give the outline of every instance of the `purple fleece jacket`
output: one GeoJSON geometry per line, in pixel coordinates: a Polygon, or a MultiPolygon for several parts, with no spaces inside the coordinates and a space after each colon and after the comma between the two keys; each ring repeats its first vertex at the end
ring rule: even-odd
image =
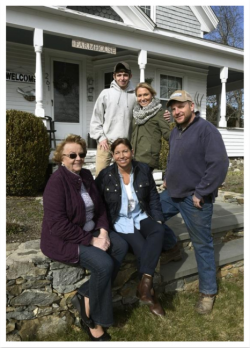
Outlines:
{"type": "Polygon", "coordinates": [[[84,231],[83,227],[86,221],[86,215],[84,202],[80,194],[82,181],[93,201],[95,209],[94,214],[95,230],[102,228],[108,230],[108,222],[104,205],[96,187],[94,180],[90,171],[82,168],[79,176],[69,171],[66,167],[60,166],[58,170],[51,176],[45,189],[43,197],[44,213],[41,238],[41,250],[45,255],[54,260],[69,263],[76,263],[79,259],[78,244],[89,245],[92,236],[91,232],[84,231]]]}
{"type": "Polygon", "coordinates": [[[172,130],[169,143],[170,151],[169,151],[167,167],[165,175],[168,192],[172,198],[183,198],[194,194],[198,198],[210,196],[213,202],[218,193],[218,188],[223,182],[227,174],[229,163],[224,143],[220,133],[214,125],[200,117],[196,116],[191,124],[182,131],[180,128],[176,127],[172,130]]]}

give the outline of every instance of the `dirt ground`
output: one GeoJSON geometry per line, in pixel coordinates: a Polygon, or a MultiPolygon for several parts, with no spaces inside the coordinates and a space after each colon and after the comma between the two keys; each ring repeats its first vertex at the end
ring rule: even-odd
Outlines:
{"type": "Polygon", "coordinates": [[[6,237],[6,242],[8,243],[17,242],[21,243],[30,240],[39,239],[41,234],[41,227],[43,215],[42,197],[12,197],[8,196],[6,200],[6,216],[7,220],[6,237]]]}

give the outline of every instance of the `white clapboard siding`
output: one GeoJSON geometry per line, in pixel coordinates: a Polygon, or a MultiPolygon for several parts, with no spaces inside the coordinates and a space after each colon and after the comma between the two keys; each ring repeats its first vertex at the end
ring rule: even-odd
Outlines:
{"type": "Polygon", "coordinates": [[[192,11],[189,6],[156,6],[156,23],[158,28],[166,29],[166,30],[178,32],[183,34],[190,35],[197,37],[201,37],[201,31],[199,22],[192,11]]]}
{"type": "MultiPolygon", "coordinates": [[[[16,44],[12,43],[7,43],[6,54],[6,70],[17,73],[31,74],[35,74],[36,59],[36,55],[33,47],[29,46],[16,44]]],[[[35,101],[27,101],[21,94],[16,91],[18,87],[26,91],[29,90],[35,89],[35,83],[16,82],[12,81],[6,81],[6,109],[12,109],[34,113],[35,111],[35,101]]],[[[44,71],[44,60],[42,55],[42,67],[44,71]]]]}
{"type": "Polygon", "coordinates": [[[227,151],[228,157],[244,157],[244,129],[242,128],[218,128],[222,136],[227,151]]]}

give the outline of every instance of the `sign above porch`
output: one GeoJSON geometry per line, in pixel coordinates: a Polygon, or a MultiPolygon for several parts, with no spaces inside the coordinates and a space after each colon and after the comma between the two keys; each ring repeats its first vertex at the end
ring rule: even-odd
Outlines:
{"type": "Polygon", "coordinates": [[[82,49],[89,50],[106,53],[111,54],[116,54],[116,48],[110,46],[106,46],[83,41],[76,40],[72,40],[72,47],[82,49]]]}

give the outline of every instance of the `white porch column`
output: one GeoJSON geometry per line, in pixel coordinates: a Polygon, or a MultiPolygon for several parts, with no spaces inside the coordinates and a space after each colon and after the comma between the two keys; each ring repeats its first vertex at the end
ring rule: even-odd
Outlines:
{"type": "Polygon", "coordinates": [[[227,126],[226,115],[226,84],[228,76],[228,67],[224,67],[220,69],[220,77],[222,85],[221,96],[220,116],[219,128],[220,127],[225,127],[227,126]]]}
{"type": "Polygon", "coordinates": [[[145,82],[145,69],[147,62],[147,51],[143,50],[142,49],[139,53],[138,58],[138,63],[140,70],[140,82],[145,82]]]}
{"type": "Polygon", "coordinates": [[[36,80],[35,84],[36,88],[36,102],[35,115],[39,117],[44,117],[45,115],[45,111],[43,107],[43,91],[42,70],[42,61],[41,57],[43,46],[43,31],[44,30],[35,28],[34,33],[33,43],[35,52],[36,52],[36,80]]]}
{"type": "Polygon", "coordinates": [[[217,119],[216,123],[217,127],[219,127],[220,117],[220,115],[221,111],[220,113],[221,101],[221,94],[216,94],[216,99],[218,108],[217,119]]]}

